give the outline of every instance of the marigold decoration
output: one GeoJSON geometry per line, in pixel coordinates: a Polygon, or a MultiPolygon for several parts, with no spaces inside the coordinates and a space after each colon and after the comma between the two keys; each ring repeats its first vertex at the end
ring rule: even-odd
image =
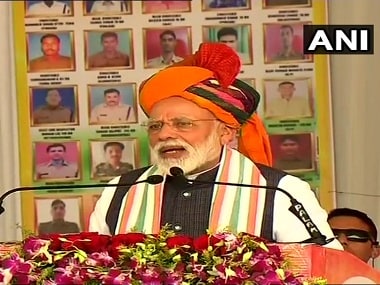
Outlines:
{"type": "Polygon", "coordinates": [[[295,285],[327,285],[326,279],[318,278],[306,280],[301,276],[292,273],[278,246],[266,243],[263,239],[244,233],[234,234],[226,230],[213,234],[209,233],[194,239],[187,236],[177,235],[165,226],[158,235],[148,235],[141,233],[131,233],[112,236],[102,235],[95,233],[86,233],[63,235],[32,236],[25,239],[20,245],[10,252],[1,254],[0,283],[7,284],[63,285],[72,284],[94,285],[103,284],[114,284],[123,285],[136,284],[157,285],[161,284],[174,285],[211,284],[237,284],[278,285],[282,284],[295,285]]]}

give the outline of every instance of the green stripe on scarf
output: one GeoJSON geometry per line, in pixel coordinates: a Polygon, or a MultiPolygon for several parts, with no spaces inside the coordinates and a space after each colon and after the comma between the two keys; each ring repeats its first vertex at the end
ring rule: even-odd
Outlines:
{"type": "MultiPolygon", "coordinates": [[[[230,224],[230,228],[233,232],[237,232],[239,219],[239,215],[241,202],[241,197],[242,187],[237,187],[233,206],[232,213],[229,224],[230,224]]],[[[239,169],[238,173],[239,173],[238,183],[242,184],[243,180],[244,168],[244,160],[242,156],[239,159],[239,169]]]]}
{"type": "MultiPolygon", "coordinates": [[[[144,183],[144,193],[141,205],[140,204],[139,214],[136,223],[137,224],[133,227],[138,231],[143,231],[145,223],[145,219],[147,214],[147,211],[154,211],[154,209],[149,209],[147,208],[148,198],[148,191],[152,189],[148,189],[153,185],[151,185],[148,183],[144,183]]],[[[157,170],[157,166],[153,166],[149,171],[147,174],[147,177],[154,174],[157,170]]]]}

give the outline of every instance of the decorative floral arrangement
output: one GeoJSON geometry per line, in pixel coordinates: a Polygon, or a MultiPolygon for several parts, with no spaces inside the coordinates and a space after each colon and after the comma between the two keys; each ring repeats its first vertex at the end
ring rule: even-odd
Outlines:
{"type": "Polygon", "coordinates": [[[0,255],[1,266],[0,271],[0,283],[7,284],[63,285],[72,284],[94,285],[99,284],[118,284],[122,285],[137,284],[157,285],[162,284],[172,285],[211,284],[243,284],[274,285],[287,284],[291,285],[314,284],[323,285],[328,283],[322,279],[307,280],[292,273],[289,269],[289,264],[282,255],[278,246],[267,244],[262,239],[245,233],[233,234],[228,231],[204,235],[194,239],[182,235],[178,235],[164,227],[158,235],[147,235],[140,233],[131,233],[111,236],[85,232],[78,234],[37,236],[31,236],[27,238],[13,251],[0,255]]]}

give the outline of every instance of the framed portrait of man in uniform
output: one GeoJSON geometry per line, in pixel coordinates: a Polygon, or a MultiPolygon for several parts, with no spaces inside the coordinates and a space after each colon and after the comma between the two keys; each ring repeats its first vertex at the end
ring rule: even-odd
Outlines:
{"type": "Polygon", "coordinates": [[[251,1],[252,0],[202,0],[202,9],[203,11],[218,10],[216,11],[225,10],[243,10],[250,9],[251,1]]]}
{"type": "Polygon", "coordinates": [[[83,1],[83,5],[84,15],[124,15],[131,14],[132,12],[132,2],[127,0],[112,0],[114,1],[106,0],[107,1],[99,0],[94,0],[90,1],[83,1]]]}
{"type": "Polygon", "coordinates": [[[142,13],[145,14],[157,14],[168,13],[191,12],[191,1],[171,1],[167,0],[161,1],[154,0],[152,1],[149,0],[145,1],[141,1],[142,9],[142,13]]]}
{"type": "Polygon", "coordinates": [[[285,8],[289,7],[293,8],[304,7],[310,7],[312,3],[312,0],[263,0],[263,8],[285,8]]]}
{"type": "Polygon", "coordinates": [[[34,142],[34,180],[37,181],[51,180],[56,181],[66,181],[79,180],[81,176],[80,144],[79,141],[53,141],[49,142],[45,141],[41,141],[37,142],[34,142]]]}
{"type": "Polygon", "coordinates": [[[223,43],[232,48],[239,56],[243,65],[248,65],[253,63],[252,47],[252,43],[251,24],[243,24],[239,25],[233,25],[203,26],[203,42],[218,42],[223,43]]]}
{"type": "Polygon", "coordinates": [[[303,26],[311,23],[309,22],[290,22],[288,23],[268,23],[264,24],[264,49],[265,63],[280,63],[303,62],[308,62],[312,61],[313,57],[309,55],[303,53],[303,26]]]}
{"type": "Polygon", "coordinates": [[[78,119],[77,86],[63,86],[40,87],[30,87],[30,102],[31,126],[60,125],[78,125],[79,121],[78,119]]]}
{"type": "Polygon", "coordinates": [[[82,209],[82,197],[73,195],[58,195],[52,196],[34,196],[35,218],[35,232],[40,235],[49,234],[59,234],[80,233],[84,228],[82,209]]]}
{"type": "Polygon", "coordinates": [[[25,17],[56,17],[69,16],[73,16],[73,1],[64,0],[54,1],[49,0],[45,1],[37,0],[24,0],[25,8],[25,17]]]}
{"type": "Polygon", "coordinates": [[[149,28],[143,29],[144,43],[143,42],[144,50],[144,68],[163,68],[180,61],[192,53],[191,27],[168,27],[166,28],[149,28]]]}
{"type": "Polygon", "coordinates": [[[28,67],[28,72],[71,71],[75,69],[75,57],[73,32],[69,31],[55,31],[53,32],[31,32],[26,34],[27,45],[28,67]]]}
{"type": "Polygon", "coordinates": [[[313,139],[314,137],[312,133],[294,133],[292,134],[273,134],[269,136],[270,141],[273,155],[273,167],[282,170],[289,172],[306,172],[311,171],[315,169],[314,163],[315,159],[315,148],[313,139]]]}
{"type": "Polygon", "coordinates": [[[112,30],[94,30],[84,31],[85,52],[86,70],[103,69],[108,69],[112,70],[119,69],[131,69],[134,67],[133,42],[132,29],[116,29],[112,30]]]}
{"type": "Polygon", "coordinates": [[[137,123],[137,114],[136,89],[136,83],[124,83],[126,84],[102,85],[88,85],[89,125],[103,125],[126,124],[130,124],[137,123]]]}
{"type": "Polygon", "coordinates": [[[294,119],[313,118],[314,113],[311,78],[278,78],[274,79],[264,79],[264,116],[267,119],[274,119],[281,120],[294,119]]]}
{"type": "Polygon", "coordinates": [[[137,139],[133,138],[134,139],[120,140],[95,140],[90,142],[91,156],[91,166],[92,171],[91,176],[94,179],[104,180],[108,181],[110,179],[127,173],[138,167],[137,158],[138,149],[137,139]]]}

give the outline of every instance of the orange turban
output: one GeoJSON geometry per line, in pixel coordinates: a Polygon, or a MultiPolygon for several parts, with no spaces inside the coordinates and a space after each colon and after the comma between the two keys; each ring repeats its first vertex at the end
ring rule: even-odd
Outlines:
{"type": "Polygon", "coordinates": [[[256,112],[260,97],[256,90],[244,82],[236,78],[240,71],[241,65],[240,59],[236,52],[226,45],[219,43],[203,43],[195,54],[160,71],[142,83],[140,88],[139,101],[143,110],[148,116],[154,104],[166,98],[177,96],[187,99],[212,112],[217,118],[233,128],[240,128],[240,135],[238,141],[238,150],[253,161],[271,166],[272,162],[272,155],[268,135],[262,122],[256,112]]]}

